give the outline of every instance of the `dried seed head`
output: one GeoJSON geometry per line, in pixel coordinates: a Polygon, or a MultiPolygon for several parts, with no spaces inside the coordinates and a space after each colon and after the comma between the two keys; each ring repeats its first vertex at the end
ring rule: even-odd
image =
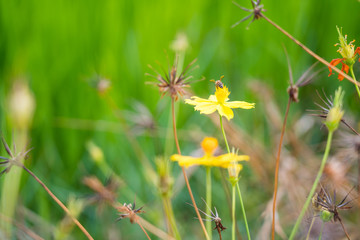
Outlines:
{"type": "Polygon", "coordinates": [[[182,72],[178,72],[177,68],[178,66],[178,57],[176,57],[174,64],[170,69],[170,66],[167,74],[165,70],[163,70],[163,75],[158,72],[150,65],[147,66],[154,71],[156,75],[149,74],[145,74],[154,78],[158,81],[156,82],[150,82],[151,84],[155,84],[159,89],[162,95],[168,94],[172,99],[177,100],[179,96],[184,96],[187,92],[186,88],[188,88],[191,82],[192,76],[187,76],[188,71],[194,68],[190,69],[196,61],[196,59],[194,60],[188,65],[185,68],[182,72]]]}
{"type": "Polygon", "coordinates": [[[91,196],[89,200],[93,203],[98,203],[102,209],[104,203],[111,205],[115,203],[117,196],[117,191],[119,187],[120,184],[121,183],[114,178],[111,178],[109,182],[105,187],[98,178],[94,176],[89,176],[91,177],[84,177],[83,179],[83,183],[90,188],[95,192],[95,195],[91,196]]]}
{"type": "Polygon", "coordinates": [[[128,204],[124,203],[122,206],[118,207],[117,208],[118,211],[122,213],[123,214],[119,214],[120,217],[116,220],[118,221],[125,218],[129,218],[130,222],[133,223],[137,223],[138,219],[138,218],[137,214],[142,213],[143,213],[142,208],[144,207],[141,207],[137,209],[135,209],[135,200],[133,204],[128,204]]]}
{"type": "Polygon", "coordinates": [[[298,87],[293,85],[292,85],[288,87],[287,91],[291,100],[291,101],[295,102],[299,102],[298,95],[298,87]]]}

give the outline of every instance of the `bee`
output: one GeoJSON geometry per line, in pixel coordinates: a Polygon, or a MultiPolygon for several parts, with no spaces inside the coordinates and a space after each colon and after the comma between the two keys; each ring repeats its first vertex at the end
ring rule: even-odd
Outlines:
{"type": "Polygon", "coordinates": [[[215,87],[218,88],[223,88],[224,86],[221,80],[225,77],[223,76],[221,76],[220,79],[215,81],[216,80],[212,80],[210,81],[215,82],[215,87]]]}

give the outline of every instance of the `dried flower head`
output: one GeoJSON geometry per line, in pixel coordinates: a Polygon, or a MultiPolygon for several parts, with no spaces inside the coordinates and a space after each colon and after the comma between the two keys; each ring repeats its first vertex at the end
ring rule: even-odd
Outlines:
{"type": "Polygon", "coordinates": [[[251,2],[253,9],[248,9],[241,6],[237,3],[233,1],[233,4],[240,8],[241,9],[247,12],[250,12],[250,14],[239,21],[232,25],[232,28],[235,27],[242,22],[246,21],[248,19],[252,16],[253,16],[253,18],[247,27],[254,21],[260,19],[262,16],[262,12],[265,12],[266,10],[262,8],[264,7],[263,4],[259,4],[261,3],[261,0],[255,0],[257,1],[251,0],[251,2]]]}
{"type": "MultiPolygon", "coordinates": [[[[347,43],[347,35],[343,36],[342,31],[342,29],[340,29],[336,26],[339,36],[339,43],[335,44],[335,46],[339,46],[339,49],[336,51],[341,54],[342,58],[333,59],[330,63],[330,65],[335,66],[341,63],[342,65],[341,71],[344,72],[348,73],[349,69],[350,68],[351,68],[356,61],[357,57],[357,54],[360,54],[360,47],[355,48],[354,44],[352,44],[356,41],[354,40],[349,43],[347,43]]],[[[341,82],[344,78],[344,77],[341,73],[340,75],[339,73],[338,78],[341,82]]],[[[329,76],[333,75],[332,70],[329,66],[329,76]]]]}
{"type": "Polygon", "coordinates": [[[145,135],[143,134],[148,133],[151,135],[155,135],[157,130],[158,130],[157,124],[155,118],[149,109],[143,103],[135,101],[132,105],[134,110],[132,111],[124,111],[124,114],[126,118],[132,125],[132,130],[131,132],[136,135],[145,135]]]}
{"type": "MultiPolygon", "coordinates": [[[[222,221],[215,206],[214,207],[215,213],[214,213],[203,198],[202,199],[206,206],[210,211],[211,216],[206,213],[200,209],[198,208],[199,211],[209,218],[210,219],[201,219],[204,221],[210,221],[215,223],[214,231],[216,228],[219,234],[220,239],[222,239],[221,232],[227,228],[222,225],[221,221],[222,221]]],[[[192,204],[188,203],[186,204],[188,204],[193,207],[194,207],[192,204]]],[[[195,219],[197,219],[196,217],[195,219]]]]}
{"type": "Polygon", "coordinates": [[[357,134],[356,130],[347,123],[343,118],[344,112],[342,109],[342,101],[344,94],[345,93],[341,90],[341,86],[335,93],[335,96],[334,101],[332,97],[328,98],[324,92],[323,91],[324,97],[324,98],[320,95],[318,91],[317,92],[318,95],[321,100],[325,106],[320,105],[322,104],[315,103],[315,104],[322,109],[318,110],[307,110],[313,112],[318,112],[310,115],[326,119],[327,120],[323,123],[328,127],[329,130],[333,131],[337,129],[338,125],[340,122],[344,123],[347,127],[355,133],[357,134]]]}
{"type": "Polygon", "coordinates": [[[16,147],[14,143],[13,146],[13,151],[12,151],[6,142],[3,136],[1,136],[4,148],[10,157],[4,157],[0,156],[0,167],[1,167],[5,168],[0,172],[0,176],[5,173],[9,172],[12,167],[12,166],[17,165],[15,166],[23,167],[23,165],[22,160],[27,158],[27,155],[32,149],[27,150],[22,152],[16,153],[16,147]]]}
{"type": "Polygon", "coordinates": [[[319,194],[317,194],[316,202],[320,207],[321,208],[320,212],[320,216],[322,220],[326,222],[327,221],[333,220],[334,222],[338,221],[340,222],[347,237],[350,239],[344,226],[338,211],[341,210],[347,210],[351,208],[350,206],[347,206],[352,200],[346,202],[346,200],[349,195],[354,188],[351,189],[341,201],[340,203],[336,204],[336,190],[334,190],[333,197],[332,199],[326,190],[322,185],[321,189],[319,194]]]}
{"type": "Polygon", "coordinates": [[[100,209],[102,208],[104,204],[108,204],[112,205],[116,201],[117,195],[117,191],[119,187],[120,183],[115,178],[111,178],[106,186],[103,185],[98,178],[94,176],[89,176],[91,177],[84,177],[83,179],[83,183],[90,188],[95,192],[95,195],[90,198],[90,202],[94,203],[98,203],[100,205],[100,209]]]}
{"type": "Polygon", "coordinates": [[[314,67],[319,63],[317,62],[316,62],[305,71],[295,83],[294,82],[292,70],[289,57],[286,48],[284,47],[285,54],[287,59],[289,73],[290,85],[287,90],[289,97],[292,102],[297,102],[299,101],[298,97],[299,87],[305,86],[306,85],[310,83],[323,69],[321,69],[315,72],[313,72],[314,67]]]}
{"type": "Polygon", "coordinates": [[[102,95],[106,94],[111,87],[111,81],[97,74],[96,74],[88,80],[90,86],[96,89],[100,95],[102,95]]]}
{"type": "Polygon", "coordinates": [[[156,75],[146,73],[146,75],[156,79],[158,82],[150,82],[151,84],[155,84],[159,89],[163,97],[166,93],[167,94],[176,101],[178,97],[186,94],[187,92],[185,88],[188,88],[191,80],[193,76],[186,76],[189,71],[195,69],[192,67],[198,59],[195,59],[189,64],[185,67],[183,71],[179,73],[178,70],[178,56],[175,57],[174,65],[171,68],[170,65],[167,73],[162,67],[163,74],[161,74],[157,71],[150,65],[147,66],[154,71],[156,75]]]}
{"type": "Polygon", "coordinates": [[[119,218],[116,220],[118,221],[125,218],[129,218],[130,222],[133,223],[138,223],[138,218],[137,214],[144,212],[142,209],[143,207],[136,209],[135,204],[135,199],[133,204],[128,204],[124,203],[122,206],[118,207],[117,208],[118,211],[122,213],[123,214],[119,214],[119,218]]]}

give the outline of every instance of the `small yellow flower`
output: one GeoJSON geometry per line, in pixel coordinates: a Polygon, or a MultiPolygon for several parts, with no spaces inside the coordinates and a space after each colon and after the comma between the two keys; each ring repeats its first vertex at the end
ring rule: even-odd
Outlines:
{"type": "Polygon", "coordinates": [[[255,104],[242,101],[228,101],[229,99],[228,97],[230,93],[227,87],[224,84],[223,87],[216,86],[215,95],[210,95],[209,99],[205,99],[194,96],[189,99],[185,99],[185,103],[192,105],[195,105],[195,110],[199,110],[201,114],[210,114],[216,111],[222,116],[225,116],[228,120],[232,119],[234,115],[232,109],[232,108],[236,108],[251,109],[255,107],[255,104]]]}
{"type": "Polygon", "coordinates": [[[213,156],[213,154],[218,145],[217,139],[213,138],[205,138],[201,144],[203,150],[205,154],[204,156],[199,158],[188,156],[183,156],[178,154],[172,155],[170,159],[173,161],[177,161],[180,166],[188,167],[194,165],[201,165],[209,167],[217,167],[228,168],[232,163],[240,161],[248,161],[250,156],[244,155],[238,155],[234,153],[230,153],[217,156],[213,156]]]}
{"type": "MultiPolygon", "coordinates": [[[[350,67],[352,67],[356,61],[357,57],[360,53],[360,47],[355,48],[354,44],[352,44],[356,41],[354,40],[349,43],[347,43],[347,35],[343,36],[342,31],[342,29],[337,28],[337,29],[339,36],[339,43],[335,44],[335,46],[340,46],[337,52],[341,54],[342,58],[333,59],[330,63],[330,65],[335,66],[341,63],[342,65],[341,71],[347,73],[348,73],[350,67]]],[[[344,77],[341,73],[340,75],[339,73],[338,78],[341,82],[344,78],[344,77]]],[[[332,70],[329,66],[329,77],[333,74],[332,70]]]]}

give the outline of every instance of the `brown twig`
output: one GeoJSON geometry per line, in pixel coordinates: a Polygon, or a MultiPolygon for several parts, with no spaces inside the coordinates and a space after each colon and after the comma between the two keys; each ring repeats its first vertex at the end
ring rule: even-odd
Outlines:
{"type": "Polygon", "coordinates": [[[277,154],[275,172],[274,188],[273,201],[273,205],[272,224],[272,240],[276,239],[275,238],[275,220],[276,202],[277,196],[278,180],[279,168],[280,162],[280,158],[283,140],[284,135],[285,131],[288,114],[291,103],[291,99],[289,98],[287,106],[284,120],[282,128],[281,134],[278,151],[277,154]]]}
{"type": "Polygon", "coordinates": [[[328,62],[324,59],[319,56],[299,41],[286,31],[283,29],[278,25],[268,18],[262,13],[260,13],[261,17],[263,18],[275,27],[292,40],[298,45],[302,48],[309,54],[322,63],[328,67],[332,69],[338,73],[338,74],[342,75],[348,80],[354,84],[358,86],[360,86],[360,84],[348,75],[341,71],[337,68],[333,66],[328,62]]]}
{"type": "Polygon", "coordinates": [[[140,222],[141,221],[137,221],[137,223],[141,228],[149,240],[151,240],[151,239],[146,231],[140,222]]]}
{"type": "Polygon", "coordinates": [[[349,240],[350,240],[350,238],[345,228],[345,226],[344,226],[342,221],[341,218],[338,218],[339,221],[342,227],[345,234],[348,239],[349,240]]]}
{"type": "MultiPolygon", "coordinates": [[[[195,200],[193,196],[192,192],[184,167],[182,167],[182,170],[184,177],[188,190],[189,194],[191,199],[198,218],[202,228],[205,235],[206,239],[209,239],[209,237],[202,219],[197,207],[195,200]]],[[[177,149],[178,154],[181,155],[181,152],[177,136],[176,124],[175,113],[175,99],[173,98],[171,98],[172,102],[171,100],[172,115],[173,127],[174,137],[177,149]]]]}
{"type": "Polygon", "coordinates": [[[92,236],[91,236],[78,220],[74,217],[72,215],[66,206],[57,198],[43,182],[30,170],[24,166],[21,167],[30,174],[45,190],[54,200],[68,215],[72,220],[79,228],[84,234],[88,239],[93,240],[92,236]]]}

